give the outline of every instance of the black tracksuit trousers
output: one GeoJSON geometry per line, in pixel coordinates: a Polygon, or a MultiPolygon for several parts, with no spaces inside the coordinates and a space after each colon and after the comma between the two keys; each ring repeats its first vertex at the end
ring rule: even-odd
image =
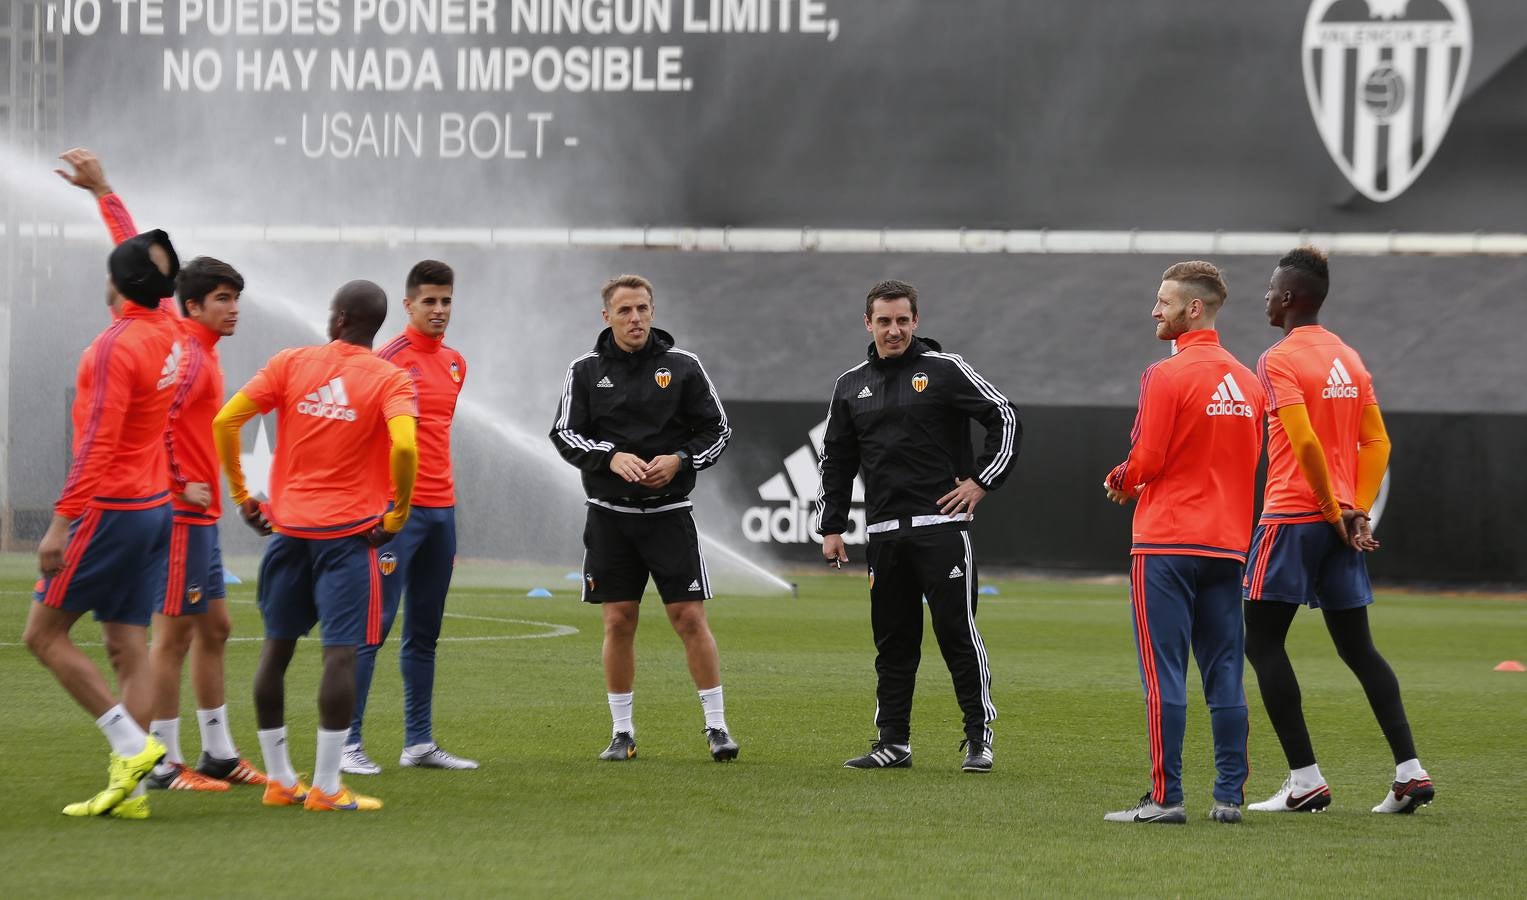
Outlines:
{"type": "Polygon", "coordinates": [[[882,742],[909,744],[912,702],[923,637],[923,600],[926,596],[935,634],[962,710],[966,739],[991,741],[990,726],[998,714],[991,700],[989,667],[985,648],[975,623],[977,600],[977,573],[968,530],[942,530],[920,534],[918,529],[904,528],[894,535],[871,539],[867,550],[870,580],[871,618],[876,648],[877,696],[876,724],[882,742]]]}

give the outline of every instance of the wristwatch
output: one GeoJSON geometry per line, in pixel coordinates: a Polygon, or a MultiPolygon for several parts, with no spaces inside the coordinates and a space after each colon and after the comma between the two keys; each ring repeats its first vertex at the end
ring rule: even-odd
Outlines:
{"type": "Polygon", "coordinates": [[[679,460],[682,465],[688,463],[690,459],[690,455],[685,450],[681,449],[675,452],[674,454],[679,460]]]}

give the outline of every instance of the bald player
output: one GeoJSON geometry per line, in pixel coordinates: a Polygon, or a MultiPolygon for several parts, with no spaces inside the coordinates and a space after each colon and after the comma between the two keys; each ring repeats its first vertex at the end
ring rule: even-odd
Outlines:
{"type": "Polygon", "coordinates": [[[1200,672],[1210,715],[1217,772],[1209,818],[1222,823],[1240,823],[1247,764],[1248,713],[1243,683],[1243,627],[1239,590],[1254,510],[1256,470],[1262,443],[1262,392],[1251,372],[1220,345],[1215,322],[1228,293],[1219,269],[1207,262],[1189,260],[1164,271],[1153,311],[1157,339],[1174,342],[1174,354],[1150,366],[1142,376],[1139,406],[1129,458],[1110,473],[1103,484],[1109,499],[1122,505],[1136,499],[1129,582],[1139,663],[1146,700],[1153,787],[1133,808],[1104,815],[1112,822],[1185,824],[1181,760],[1187,714],[1186,669],[1190,648],[1200,672]]]}
{"type": "Polygon", "coordinates": [[[259,738],[267,771],[266,806],[301,805],[313,811],[380,809],[381,801],[354,794],[341,783],[341,756],[354,708],[356,646],[381,641],[382,587],[377,548],[391,540],[407,523],[417,467],[415,390],[404,371],[371,353],[372,342],[387,313],[383,289],[368,281],[351,281],[340,288],[330,305],[329,344],[281,351],[219,411],[213,425],[218,454],[233,498],[245,520],[263,534],[275,530],[261,562],[257,595],[266,631],[254,692],[259,738]],[[312,787],[301,785],[289,757],[284,712],[284,677],[298,640],[320,624],[323,646],[316,759],[312,787]],[[240,428],[249,418],[277,410],[277,441],[272,468],[270,501],[267,505],[248,495],[240,463],[240,428]],[[394,506],[386,510],[391,486],[394,506]]]}
{"type": "Polygon", "coordinates": [[[1418,759],[1395,674],[1373,644],[1366,609],[1374,600],[1363,554],[1379,549],[1368,519],[1389,462],[1390,444],[1369,374],[1357,352],[1317,322],[1329,288],[1328,261],[1321,251],[1303,246],[1282,257],[1273,272],[1266,297],[1267,321],[1286,335],[1261,356],[1257,370],[1267,397],[1269,463],[1265,499],[1243,585],[1247,631],[1246,653],[1258,677],[1263,702],[1289,763],[1290,773],[1278,793],[1248,809],[1275,812],[1317,811],[1331,804],[1331,792],[1319,770],[1302,711],[1301,690],[1285,648],[1286,635],[1297,611],[1304,605],[1320,609],[1339,656],[1357,676],[1392,751],[1396,767],[1391,788],[1374,813],[1410,813],[1434,800],[1435,788],[1418,759]]]}

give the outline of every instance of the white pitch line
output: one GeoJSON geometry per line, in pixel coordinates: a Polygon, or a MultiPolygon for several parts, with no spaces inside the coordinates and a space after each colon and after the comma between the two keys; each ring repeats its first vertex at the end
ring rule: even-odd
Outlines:
{"type": "MultiPolygon", "coordinates": [[[[499,623],[525,625],[548,629],[546,632],[518,635],[448,636],[439,638],[439,642],[484,642],[554,638],[579,634],[579,629],[573,626],[525,619],[474,615],[455,613],[445,613],[444,617],[499,623]]],[[[263,636],[240,636],[228,638],[229,642],[257,642],[265,640],[263,636]]],[[[30,592],[2,590],[0,596],[21,595],[31,596],[30,592]]],[[[24,647],[23,642],[0,642],[0,648],[24,647]]],[[[98,647],[103,646],[100,642],[77,642],[78,647],[98,647]]],[[[245,599],[235,599],[227,602],[253,605],[256,601],[245,599]]]]}

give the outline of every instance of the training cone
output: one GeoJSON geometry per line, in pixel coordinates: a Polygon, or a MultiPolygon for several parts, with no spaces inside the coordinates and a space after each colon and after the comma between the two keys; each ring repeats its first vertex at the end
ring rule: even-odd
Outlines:
{"type": "Polygon", "coordinates": [[[241,584],[242,580],[236,575],[230,572],[224,571],[224,584],[241,584]]]}
{"type": "Polygon", "coordinates": [[[993,585],[984,585],[979,588],[978,593],[980,595],[999,595],[999,589],[993,585]]]}
{"type": "Polygon", "coordinates": [[[1494,667],[1494,671],[1501,672],[1522,672],[1527,671],[1527,667],[1522,662],[1513,660],[1505,660],[1494,667]]]}
{"type": "Polygon", "coordinates": [[[581,573],[576,571],[569,571],[563,576],[566,581],[578,582],[583,580],[583,577],[581,573]]]}
{"type": "Polygon", "coordinates": [[[527,592],[526,596],[532,598],[549,598],[553,596],[551,592],[546,588],[536,587],[527,592]]]}

